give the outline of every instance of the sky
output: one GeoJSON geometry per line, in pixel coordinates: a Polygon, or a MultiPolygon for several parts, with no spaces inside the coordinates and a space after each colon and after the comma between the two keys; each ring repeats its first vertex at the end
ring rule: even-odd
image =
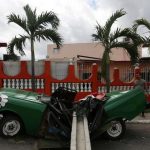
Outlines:
{"type": "MultiPolygon", "coordinates": [[[[23,16],[25,15],[23,9],[26,4],[29,4],[32,9],[37,9],[38,14],[45,11],[54,11],[60,20],[60,25],[58,31],[62,37],[65,43],[73,43],[92,42],[92,38],[91,36],[95,31],[95,27],[97,22],[102,25],[104,25],[107,19],[117,10],[123,8],[127,13],[126,15],[118,19],[116,23],[113,26],[113,30],[117,27],[131,27],[135,19],[145,18],[150,21],[150,17],[149,13],[150,7],[150,1],[148,0],[91,0],[0,0],[0,42],[5,42],[9,43],[12,38],[20,34],[24,34],[24,31],[17,25],[12,23],[8,24],[7,16],[13,13],[23,16]]],[[[50,41],[41,41],[40,43],[36,42],[35,45],[35,54],[37,60],[41,59],[45,59],[47,54],[47,44],[53,43],[50,41]]],[[[24,49],[26,54],[22,59],[30,59],[30,46],[28,41],[24,49]]],[[[7,53],[7,48],[0,48],[0,58],[2,58],[3,54],[7,53]]],[[[145,49],[144,55],[148,55],[145,49]]],[[[144,32],[148,32],[145,29],[144,32]]]]}

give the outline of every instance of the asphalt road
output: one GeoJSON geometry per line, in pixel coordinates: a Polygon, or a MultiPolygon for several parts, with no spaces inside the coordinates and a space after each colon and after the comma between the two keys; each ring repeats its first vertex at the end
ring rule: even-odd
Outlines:
{"type": "Polygon", "coordinates": [[[9,138],[11,139],[0,138],[0,150],[34,150],[35,144],[36,139],[29,137],[20,137],[18,138],[9,138]]]}
{"type": "MultiPolygon", "coordinates": [[[[102,138],[95,141],[92,145],[92,150],[150,150],[150,124],[128,124],[126,133],[123,139],[118,141],[110,141],[102,139],[102,138]]],[[[18,137],[20,138],[10,139],[6,139],[0,138],[0,150],[35,150],[35,144],[37,140],[37,139],[30,137],[18,137]]]]}
{"type": "Polygon", "coordinates": [[[150,150],[150,124],[128,124],[127,126],[127,130],[125,135],[122,140],[116,141],[110,141],[102,139],[99,139],[94,142],[92,146],[92,150],[150,150]]]}

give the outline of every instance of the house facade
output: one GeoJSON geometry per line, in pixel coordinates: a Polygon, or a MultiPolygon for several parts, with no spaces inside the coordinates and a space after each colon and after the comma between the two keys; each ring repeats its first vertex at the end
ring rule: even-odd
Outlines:
{"type": "MultiPolygon", "coordinates": [[[[71,61],[75,64],[77,69],[76,74],[79,78],[83,79],[87,79],[89,77],[90,73],[91,66],[94,62],[100,66],[101,64],[101,60],[103,55],[104,49],[104,47],[99,43],[91,42],[93,43],[79,43],[63,44],[63,45],[60,49],[56,48],[56,44],[49,44],[47,47],[47,60],[51,60],[53,62],[52,64],[53,68],[63,68],[62,65],[66,69],[62,69],[62,70],[66,70],[67,68],[67,64],[71,61]]],[[[120,71],[120,75],[122,80],[125,81],[129,81],[132,79],[133,75],[133,70],[135,66],[130,62],[130,58],[127,52],[122,48],[113,48],[111,51],[110,55],[111,65],[110,64],[111,80],[113,76],[113,69],[117,67],[120,71]]],[[[141,65],[141,69],[142,68],[146,66],[150,67],[148,61],[142,61],[141,65]]],[[[140,47],[138,51],[139,51],[140,58],[142,55],[142,47],[140,47]]],[[[99,75],[101,71],[99,66],[99,68],[99,75]]]]}

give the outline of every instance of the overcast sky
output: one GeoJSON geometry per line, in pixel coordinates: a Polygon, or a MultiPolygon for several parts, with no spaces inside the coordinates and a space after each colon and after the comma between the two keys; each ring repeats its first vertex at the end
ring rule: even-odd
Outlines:
{"type": "MultiPolygon", "coordinates": [[[[87,42],[92,42],[91,34],[95,32],[96,21],[103,25],[108,18],[117,10],[123,8],[128,13],[118,20],[112,28],[119,27],[131,27],[135,19],[144,18],[150,20],[150,12],[149,14],[150,6],[150,0],[92,0],[0,0],[0,42],[5,42],[9,43],[9,41],[16,35],[24,33],[18,26],[12,23],[8,24],[7,16],[12,13],[18,14],[23,16],[24,14],[23,8],[26,4],[30,5],[32,9],[37,8],[37,13],[39,14],[44,11],[54,11],[57,15],[60,20],[60,26],[58,31],[64,39],[64,43],[87,42]]],[[[42,41],[39,43],[35,43],[36,53],[36,59],[42,59],[46,57],[47,51],[47,44],[52,43],[49,41],[42,41]]],[[[26,55],[23,59],[30,59],[30,48],[28,44],[25,49],[26,55]]],[[[0,58],[6,52],[6,48],[0,48],[0,58]]]]}

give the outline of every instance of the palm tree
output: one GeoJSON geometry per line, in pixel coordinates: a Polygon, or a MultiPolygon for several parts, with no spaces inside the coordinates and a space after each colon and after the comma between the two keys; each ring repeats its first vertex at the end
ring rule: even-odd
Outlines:
{"type": "Polygon", "coordinates": [[[23,48],[25,45],[26,40],[29,40],[31,45],[31,53],[32,77],[32,90],[35,91],[35,69],[34,65],[35,59],[34,44],[36,40],[40,42],[41,39],[45,40],[49,40],[56,44],[58,48],[60,47],[62,43],[62,39],[58,32],[57,31],[59,24],[59,20],[55,13],[51,11],[49,12],[43,12],[38,16],[37,17],[36,9],[32,10],[29,5],[27,5],[23,7],[26,16],[24,17],[20,17],[20,16],[13,13],[8,16],[8,23],[14,23],[16,24],[24,30],[26,34],[24,35],[19,35],[19,37],[17,37],[15,36],[11,41],[8,46],[8,50],[9,54],[14,54],[14,50],[15,46],[16,48],[19,52],[21,55],[25,55],[23,48]]]}
{"type": "Polygon", "coordinates": [[[138,60],[139,55],[138,54],[137,46],[142,42],[142,38],[137,34],[130,29],[128,28],[123,28],[125,29],[118,28],[113,32],[111,32],[112,26],[116,20],[126,14],[126,12],[122,9],[117,11],[107,20],[106,25],[102,27],[99,23],[97,23],[96,28],[96,33],[94,34],[92,34],[92,36],[95,41],[99,41],[104,47],[104,52],[102,57],[102,61],[101,65],[102,75],[106,82],[107,93],[108,92],[110,91],[110,55],[112,48],[116,48],[121,47],[128,53],[133,64],[134,63],[138,60]],[[131,39],[131,42],[126,42],[122,40],[120,43],[119,40],[121,38],[127,38],[131,39]]]}

